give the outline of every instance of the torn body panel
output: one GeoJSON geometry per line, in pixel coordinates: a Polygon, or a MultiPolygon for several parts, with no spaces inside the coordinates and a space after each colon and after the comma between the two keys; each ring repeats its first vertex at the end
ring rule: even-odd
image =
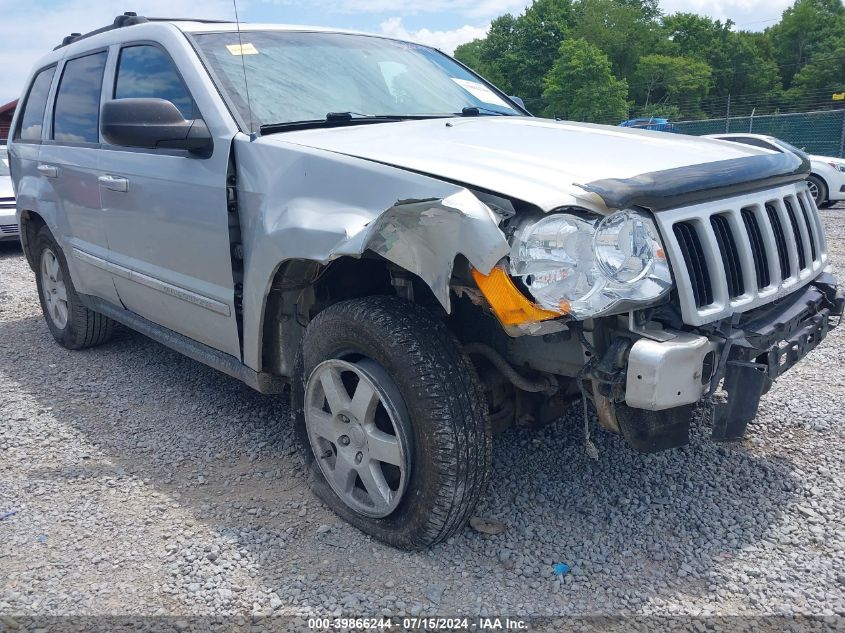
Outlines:
{"type": "Polygon", "coordinates": [[[424,280],[447,312],[451,310],[449,283],[455,258],[461,254],[477,269],[487,273],[509,252],[508,242],[498,226],[499,217],[465,187],[377,163],[304,147],[238,137],[235,142],[241,224],[244,249],[244,362],[253,369],[261,369],[264,304],[277,270],[287,260],[306,260],[325,264],[342,257],[361,257],[367,250],[377,254],[424,280]],[[248,143],[250,151],[237,151],[248,143]]]}
{"type": "Polygon", "coordinates": [[[496,215],[468,189],[462,189],[444,198],[424,200],[401,200],[383,213],[363,231],[345,245],[341,254],[360,254],[369,249],[421,278],[429,287],[447,312],[451,311],[449,282],[455,257],[462,254],[478,270],[489,272],[498,261],[508,254],[509,246],[498,224],[496,215]]]}

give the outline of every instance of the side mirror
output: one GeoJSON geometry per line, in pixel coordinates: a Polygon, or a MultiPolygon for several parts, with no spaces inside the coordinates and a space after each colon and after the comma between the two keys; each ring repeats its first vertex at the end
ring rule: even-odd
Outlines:
{"type": "Polygon", "coordinates": [[[524,101],[520,97],[516,96],[509,96],[510,99],[522,108],[522,109],[527,111],[524,101]]]}
{"type": "Polygon", "coordinates": [[[101,115],[102,135],[110,144],[131,147],[155,149],[159,148],[182,149],[199,154],[211,152],[213,146],[213,141],[207,126],[201,119],[185,120],[176,106],[168,100],[151,98],[128,98],[109,101],[104,104],[101,115]]]}

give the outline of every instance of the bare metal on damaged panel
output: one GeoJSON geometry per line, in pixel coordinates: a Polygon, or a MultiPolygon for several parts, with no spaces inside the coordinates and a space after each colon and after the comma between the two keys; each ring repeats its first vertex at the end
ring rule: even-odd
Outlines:
{"type": "Polygon", "coordinates": [[[709,387],[710,376],[703,376],[705,359],[710,352],[716,353],[718,346],[706,337],[687,333],[677,332],[673,338],[667,341],[657,341],[647,338],[636,341],[631,349],[628,360],[626,387],[626,405],[636,408],[657,411],[694,403],[700,400],[709,387]]]}

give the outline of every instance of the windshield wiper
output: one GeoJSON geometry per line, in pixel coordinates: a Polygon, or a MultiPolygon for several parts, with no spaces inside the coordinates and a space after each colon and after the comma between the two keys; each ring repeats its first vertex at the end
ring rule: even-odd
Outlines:
{"type": "Polygon", "coordinates": [[[433,114],[429,115],[383,114],[365,114],[349,111],[344,112],[329,112],[324,119],[306,120],[267,124],[260,126],[260,134],[270,134],[279,132],[358,125],[428,119],[454,115],[433,114]]]}
{"type": "Polygon", "coordinates": [[[503,116],[513,116],[513,115],[481,106],[467,106],[462,109],[460,114],[465,117],[470,116],[494,115],[503,116]]]}

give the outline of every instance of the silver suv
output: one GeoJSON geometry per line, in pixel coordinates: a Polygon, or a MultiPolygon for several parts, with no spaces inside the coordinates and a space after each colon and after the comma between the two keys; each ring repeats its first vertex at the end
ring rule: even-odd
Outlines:
{"type": "Polygon", "coordinates": [[[594,402],[598,423],[643,452],[685,445],[694,405],[722,394],[712,408],[714,440],[740,439],[772,381],[816,347],[844,307],[830,269],[821,220],[806,185],[807,156],[678,135],[533,118],[522,104],[435,49],[388,38],[309,28],[148,19],[128,13],[96,32],[70,36],[35,67],[14,122],[10,151],[22,240],[50,331],[61,345],[75,350],[105,342],[119,322],[267,393],[280,393],[290,384],[293,420],[306,456],[312,489],[334,511],[370,535],[401,548],[419,548],[442,540],[463,526],[482,493],[491,467],[491,434],[509,424],[538,425],[558,419],[571,402],[584,402],[584,447],[594,457],[588,401],[594,402]]]}

